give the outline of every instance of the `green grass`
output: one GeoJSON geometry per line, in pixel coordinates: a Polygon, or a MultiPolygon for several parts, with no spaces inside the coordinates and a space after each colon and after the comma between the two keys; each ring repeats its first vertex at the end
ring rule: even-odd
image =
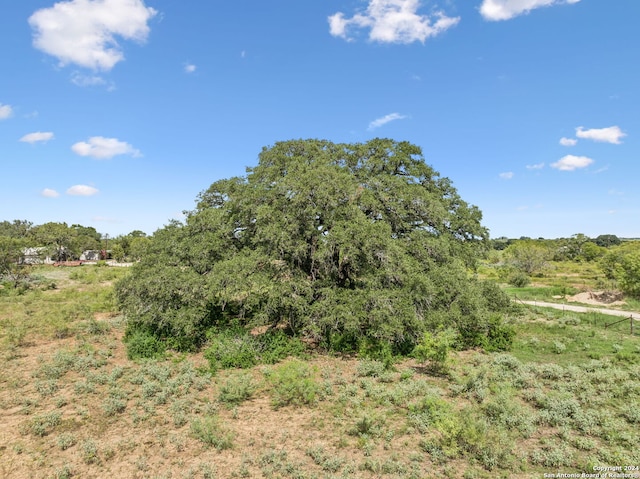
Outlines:
{"type": "Polygon", "coordinates": [[[635,363],[640,361],[639,339],[640,333],[640,322],[634,323],[634,336],[630,335],[629,320],[618,322],[624,318],[594,313],[570,313],[548,308],[531,308],[527,320],[521,321],[517,327],[518,333],[514,341],[512,354],[521,360],[535,362],[550,362],[558,364],[577,364],[595,359],[635,363]],[[606,328],[605,326],[619,322],[606,328]]]}
{"type": "Polygon", "coordinates": [[[80,288],[72,288],[60,287],[56,289],[49,289],[50,275],[63,286],[70,281],[71,270],[57,269],[41,267],[35,270],[35,276],[43,279],[33,283],[30,290],[23,292],[10,289],[0,289],[0,342],[11,348],[27,345],[37,339],[49,339],[62,338],[84,333],[95,334],[99,329],[107,327],[92,322],[95,313],[116,311],[115,303],[111,289],[103,284],[128,273],[125,268],[98,268],[91,266],[83,266],[88,272],[84,274],[96,277],[96,282],[84,285],[80,288]]]}

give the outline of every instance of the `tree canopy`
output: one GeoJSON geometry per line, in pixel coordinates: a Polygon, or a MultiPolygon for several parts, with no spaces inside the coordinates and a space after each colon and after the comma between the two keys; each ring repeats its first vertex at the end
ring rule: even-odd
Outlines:
{"type": "Polygon", "coordinates": [[[339,144],[318,140],[289,140],[261,150],[258,165],[247,169],[247,175],[217,181],[198,196],[196,209],[187,213],[185,223],[173,222],[151,236],[145,256],[116,287],[116,295],[128,319],[129,332],[145,331],[181,349],[197,348],[209,327],[233,324],[250,328],[260,326],[278,327],[338,350],[388,344],[398,351],[410,351],[426,331],[453,326],[466,344],[479,344],[497,324],[490,311],[509,305],[495,286],[473,280],[468,273],[480,251],[486,247],[488,232],[481,224],[481,211],[462,200],[451,183],[425,163],[420,148],[409,143],[377,138],[362,144],[339,144]]]}

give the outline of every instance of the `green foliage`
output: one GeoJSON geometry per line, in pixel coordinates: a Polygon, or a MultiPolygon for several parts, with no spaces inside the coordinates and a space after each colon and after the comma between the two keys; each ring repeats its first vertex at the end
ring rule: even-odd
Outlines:
{"type": "Polygon", "coordinates": [[[272,387],[272,405],[277,408],[289,405],[311,405],[315,403],[320,388],[315,376],[315,369],[307,363],[296,360],[292,360],[282,364],[267,372],[267,379],[272,387]]]}
{"type": "Polygon", "coordinates": [[[508,280],[509,284],[515,287],[521,288],[525,287],[529,284],[531,280],[529,276],[525,272],[517,271],[508,276],[508,280]]]}
{"type": "Polygon", "coordinates": [[[237,405],[251,398],[254,393],[256,388],[252,376],[249,374],[240,374],[238,375],[233,375],[227,378],[220,388],[219,399],[221,402],[230,405],[237,405]]]}
{"type": "Polygon", "coordinates": [[[536,240],[519,240],[508,246],[504,251],[505,256],[510,264],[517,270],[529,275],[539,272],[546,266],[552,255],[550,248],[545,242],[536,240]]]}
{"type": "Polygon", "coordinates": [[[29,239],[39,247],[44,247],[47,253],[54,259],[60,261],[78,259],[83,251],[100,249],[101,242],[101,235],[92,227],[86,227],[76,224],[69,226],[65,223],[49,222],[32,228],[29,233],[29,239]]]}
{"type": "Polygon", "coordinates": [[[0,281],[4,280],[10,282],[13,287],[17,288],[27,280],[29,275],[28,267],[23,264],[24,256],[24,249],[27,243],[23,238],[6,237],[0,236],[0,281]]]}
{"type": "Polygon", "coordinates": [[[619,286],[622,291],[629,296],[636,299],[640,298],[640,242],[635,241],[633,242],[624,243],[619,246],[610,248],[606,254],[600,259],[599,264],[601,269],[607,278],[617,280],[619,286]]]}
{"type": "Polygon", "coordinates": [[[264,333],[255,335],[240,327],[221,329],[211,329],[208,334],[209,340],[209,345],[204,354],[209,363],[212,370],[235,368],[249,368],[259,364],[273,364],[291,356],[302,356],[306,348],[300,339],[288,336],[283,330],[269,330],[264,333]]]}
{"type": "Polygon", "coordinates": [[[138,331],[131,332],[125,337],[125,341],[127,348],[127,355],[129,359],[147,359],[160,358],[164,355],[166,348],[165,344],[155,336],[145,331],[140,330],[138,331]]]}
{"type": "Polygon", "coordinates": [[[229,431],[221,426],[218,416],[208,416],[202,419],[194,419],[191,423],[191,432],[192,436],[200,441],[207,446],[212,446],[219,451],[232,448],[233,446],[233,434],[229,431]]]}
{"type": "MultiPolygon", "coordinates": [[[[480,224],[481,211],[463,201],[449,182],[424,162],[419,148],[408,143],[376,138],[364,144],[338,144],[316,140],[287,141],[262,150],[257,167],[248,168],[247,176],[218,181],[199,195],[197,207],[188,213],[185,224],[174,222],[154,234],[131,275],[116,285],[116,296],[132,330],[144,329],[179,350],[194,350],[204,345],[207,329],[235,324],[246,330],[258,327],[281,328],[293,336],[304,337],[331,350],[376,352],[386,362],[392,355],[409,353],[425,332],[443,326],[470,332],[460,336],[462,342],[488,332],[488,318],[496,306],[485,298],[483,285],[468,275],[485,246],[488,231],[480,224]]],[[[251,347],[239,346],[239,364],[252,364],[251,347]]]]}
{"type": "Polygon", "coordinates": [[[495,314],[489,317],[488,323],[489,325],[486,336],[482,337],[481,345],[485,350],[490,352],[503,351],[507,351],[511,349],[516,333],[514,326],[505,322],[501,316],[495,314]]]}
{"type": "Polygon", "coordinates": [[[596,245],[607,248],[613,246],[619,245],[622,241],[615,235],[607,234],[605,235],[600,235],[593,240],[596,245]]]}
{"type": "Polygon", "coordinates": [[[94,464],[98,464],[102,461],[100,459],[98,445],[91,439],[86,439],[81,445],[81,455],[82,459],[85,463],[89,465],[94,464]]]}
{"type": "Polygon", "coordinates": [[[449,353],[453,347],[456,337],[456,332],[450,329],[435,333],[425,332],[421,342],[415,348],[412,355],[419,361],[423,363],[428,363],[431,368],[438,372],[446,372],[448,369],[449,353]]]}
{"type": "Polygon", "coordinates": [[[621,289],[626,294],[635,298],[640,298],[640,253],[632,253],[624,256],[621,261],[616,275],[621,289]]]}
{"type": "Polygon", "coordinates": [[[61,423],[61,413],[54,411],[35,416],[29,423],[26,430],[36,436],[42,437],[50,433],[52,429],[61,423]]]}

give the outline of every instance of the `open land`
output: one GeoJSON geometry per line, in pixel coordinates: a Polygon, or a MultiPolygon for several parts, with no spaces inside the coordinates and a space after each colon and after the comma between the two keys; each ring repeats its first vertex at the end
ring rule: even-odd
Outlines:
{"type": "Polygon", "coordinates": [[[389,368],[378,361],[313,353],[303,359],[292,358],[280,364],[212,373],[201,354],[173,354],[162,360],[129,361],[122,340],[125,320],[116,309],[111,292],[113,282],[127,273],[126,269],[86,267],[71,269],[40,268],[38,284],[26,292],[0,291],[0,478],[130,477],[141,478],[304,478],[541,477],[546,473],[593,473],[596,467],[640,466],[640,338],[629,334],[628,323],[605,328],[612,318],[594,313],[585,315],[541,308],[525,310],[511,318],[518,334],[511,352],[462,351],[453,353],[447,371],[438,373],[412,359],[401,360],[389,368]]]}

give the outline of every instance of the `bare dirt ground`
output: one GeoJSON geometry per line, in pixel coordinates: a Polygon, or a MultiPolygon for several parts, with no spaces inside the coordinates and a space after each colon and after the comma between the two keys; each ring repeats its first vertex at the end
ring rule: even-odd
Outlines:
{"type": "Polygon", "coordinates": [[[622,299],[623,295],[621,293],[606,291],[589,291],[587,292],[582,292],[566,298],[568,302],[576,302],[586,304],[590,304],[603,307],[608,306],[620,306],[626,304],[622,299]]]}

